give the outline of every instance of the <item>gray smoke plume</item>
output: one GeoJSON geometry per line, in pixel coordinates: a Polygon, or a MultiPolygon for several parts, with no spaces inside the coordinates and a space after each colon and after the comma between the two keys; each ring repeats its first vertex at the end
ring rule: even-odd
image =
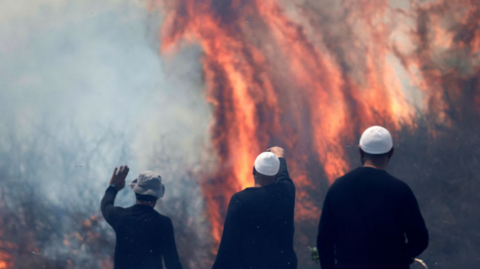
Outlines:
{"type": "MultiPolygon", "coordinates": [[[[151,15],[141,1],[9,1],[1,2],[0,20],[0,258],[13,262],[15,268],[110,268],[115,234],[101,217],[99,203],[114,167],[125,164],[132,168],[127,181],[133,180],[139,171],[150,169],[162,173],[167,189],[166,195],[159,206],[159,211],[171,217],[176,228],[177,242],[182,261],[193,269],[196,262],[205,260],[201,251],[207,227],[202,215],[203,207],[200,191],[194,174],[198,169],[200,156],[208,145],[207,134],[210,112],[198,87],[200,77],[195,79],[199,66],[182,64],[181,58],[174,60],[167,66],[158,56],[158,37],[151,31],[158,28],[161,20],[151,15]],[[188,76],[190,80],[183,82],[181,76],[188,76]]],[[[133,193],[127,188],[117,198],[119,206],[130,206],[134,201],[133,193]]],[[[200,57],[195,49],[185,50],[185,57],[200,57]]]]}

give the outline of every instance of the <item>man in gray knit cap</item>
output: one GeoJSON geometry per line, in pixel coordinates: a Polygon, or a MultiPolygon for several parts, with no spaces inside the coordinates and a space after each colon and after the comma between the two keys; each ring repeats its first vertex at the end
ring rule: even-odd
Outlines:
{"type": "Polygon", "coordinates": [[[130,185],[136,196],[136,204],[127,208],[123,208],[114,206],[114,202],[117,192],[121,190],[125,187],[125,180],[129,170],[128,166],[120,166],[120,169],[115,168],[110,183],[101,202],[101,209],[103,216],[116,232],[116,241],[114,263],[114,269],[151,269],[163,268],[162,263],[162,256],[167,269],[183,269],[177,253],[173,227],[171,220],[154,210],[157,199],[162,198],[164,194],[165,188],[160,175],[149,171],[140,174],[130,185]]]}

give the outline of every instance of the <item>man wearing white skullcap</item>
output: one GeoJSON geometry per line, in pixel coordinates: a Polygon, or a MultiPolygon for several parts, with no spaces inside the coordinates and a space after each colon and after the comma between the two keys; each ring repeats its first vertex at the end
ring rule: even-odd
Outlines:
{"type": "Polygon", "coordinates": [[[167,269],[182,269],[177,252],[173,226],[170,219],[154,210],[157,199],[162,198],[165,191],[161,176],[159,174],[149,171],[141,173],[130,185],[136,196],[136,203],[133,207],[124,208],[114,206],[114,202],[117,192],[121,190],[125,187],[125,180],[128,174],[129,170],[128,166],[120,166],[120,169],[115,168],[109,186],[106,191],[101,203],[101,210],[105,219],[112,227],[116,233],[116,239],[114,259],[114,269],[146,269],[163,268],[162,261],[162,257],[167,269]]]}
{"type": "Polygon", "coordinates": [[[256,158],[253,169],[253,175],[255,182],[255,187],[246,189],[233,195],[230,201],[225,221],[224,229],[220,245],[213,269],[237,269],[244,268],[267,269],[297,269],[297,258],[293,248],[294,221],[295,187],[289,176],[283,148],[274,147],[262,153],[256,158]]]}
{"type": "Polygon", "coordinates": [[[391,175],[385,170],[394,152],[392,137],[387,129],[379,126],[372,126],[364,131],[359,142],[359,150],[362,166],[337,179],[329,189],[324,202],[318,231],[317,244],[321,267],[323,269],[408,269],[414,258],[422,253],[428,246],[429,236],[415,196],[407,184],[391,175]]]}

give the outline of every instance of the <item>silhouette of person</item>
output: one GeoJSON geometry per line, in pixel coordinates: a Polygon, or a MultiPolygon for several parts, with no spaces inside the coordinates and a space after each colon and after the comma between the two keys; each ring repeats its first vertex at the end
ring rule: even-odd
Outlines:
{"type": "Polygon", "coordinates": [[[385,170],[394,152],[392,137],[386,128],[378,126],[372,126],[362,134],[359,145],[360,156],[363,166],[352,171],[337,179],[329,189],[325,199],[318,229],[317,246],[322,269],[407,269],[416,256],[420,255],[428,246],[429,236],[415,196],[407,184],[389,174],[385,170]]]}
{"type": "Polygon", "coordinates": [[[233,195],[230,201],[226,217],[223,234],[213,269],[237,269],[244,268],[267,269],[297,269],[297,258],[293,248],[294,221],[295,187],[289,176],[283,148],[274,147],[256,157],[253,173],[255,181],[255,187],[246,189],[233,195]]]}
{"type": "Polygon", "coordinates": [[[136,204],[127,208],[123,208],[114,206],[114,202],[117,192],[121,190],[125,187],[125,180],[129,170],[128,166],[120,166],[117,173],[117,167],[114,171],[110,183],[101,202],[101,210],[105,219],[116,232],[116,240],[114,260],[114,269],[162,269],[162,256],[167,269],[182,269],[177,252],[175,241],[173,225],[170,219],[154,210],[157,199],[162,198],[165,190],[161,176],[153,172],[148,171],[140,174],[130,185],[136,196],[136,204]]]}

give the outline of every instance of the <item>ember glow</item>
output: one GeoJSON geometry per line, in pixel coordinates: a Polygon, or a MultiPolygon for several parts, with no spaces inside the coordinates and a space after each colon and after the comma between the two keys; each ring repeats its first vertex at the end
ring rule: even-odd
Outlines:
{"type": "MultiPolygon", "coordinates": [[[[12,268],[14,267],[14,263],[12,255],[9,253],[11,253],[15,250],[16,246],[10,242],[0,241],[0,269],[7,269],[12,268]]],[[[0,238],[3,238],[3,231],[0,230],[0,238]]]]}
{"type": "MultiPolygon", "coordinates": [[[[435,138],[439,129],[451,127],[456,115],[479,108],[480,90],[478,79],[480,72],[480,16],[479,1],[352,1],[208,0],[154,1],[153,7],[161,8],[166,16],[161,32],[161,54],[169,58],[178,53],[182,47],[198,45],[203,52],[202,63],[208,101],[212,105],[214,117],[211,129],[211,137],[217,157],[217,171],[203,181],[203,191],[208,207],[215,250],[221,236],[224,213],[229,200],[233,193],[253,185],[251,171],[254,158],[261,151],[274,144],[286,147],[297,188],[296,221],[314,223],[320,214],[318,197],[311,193],[323,191],[337,177],[357,164],[352,162],[359,133],[369,126],[375,124],[384,125],[394,132],[414,133],[419,124],[427,126],[427,131],[435,138]]],[[[300,234],[301,241],[308,237],[300,234]]]]}

